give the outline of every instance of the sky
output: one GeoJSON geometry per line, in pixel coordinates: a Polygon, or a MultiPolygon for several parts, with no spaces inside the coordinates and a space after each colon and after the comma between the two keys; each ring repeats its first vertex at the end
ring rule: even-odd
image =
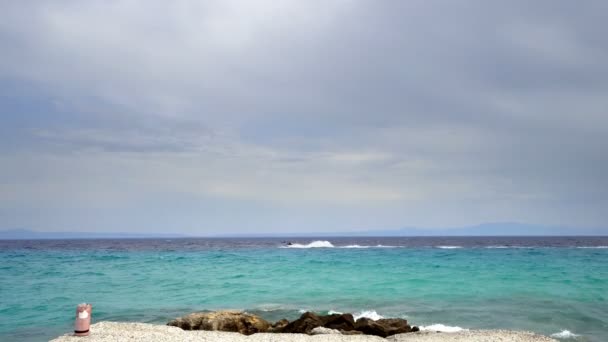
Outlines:
{"type": "Polygon", "coordinates": [[[155,232],[187,234],[383,230],[405,227],[444,228],[503,221],[575,227],[608,227],[608,1],[480,1],[266,0],[170,1],[142,0],[120,1],[42,0],[0,1],[0,229],[28,228],[43,231],[155,232]]]}

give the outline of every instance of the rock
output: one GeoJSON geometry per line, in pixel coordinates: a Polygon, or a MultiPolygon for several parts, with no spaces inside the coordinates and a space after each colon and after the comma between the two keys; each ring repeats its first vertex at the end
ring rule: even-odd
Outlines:
{"type": "Polygon", "coordinates": [[[411,327],[407,324],[407,320],[395,318],[396,319],[380,319],[376,321],[372,320],[368,318],[361,318],[356,321],[355,326],[355,330],[360,331],[367,335],[374,335],[382,337],[385,337],[397,334],[411,332],[411,327]]]}
{"type": "Polygon", "coordinates": [[[414,325],[411,329],[411,332],[416,332],[420,331],[419,327],[415,326],[414,325]]]}
{"type": "Polygon", "coordinates": [[[272,324],[268,331],[269,332],[279,332],[290,322],[286,319],[282,319],[272,324]]]}
{"type": "Polygon", "coordinates": [[[332,314],[334,315],[322,316],[324,322],[323,327],[338,330],[346,331],[350,331],[355,329],[355,322],[353,316],[350,314],[332,314]]]}
{"type": "Polygon", "coordinates": [[[307,312],[302,314],[300,318],[288,324],[281,329],[274,331],[284,333],[302,333],[309,334],[314,328],[318,327],[323,326],[323,320],[317,315],[311,312],[307,312]]]}
{"type": "Polygon", "coordinates": [[[260,332],[267,332],[271,326],[268,322],[257,316],[242,312],[236,311],[218,311],[216,312],[199,312],[190,314],[171,321],[166,325],[179,327],[185,330],[204,330],[219,331],[238,332],[245,335],[249,335],[260,332]]]}
{"type": "Polygon", "coordinates": [[[311,335],[321,335],[332,334],[336,334],[340,335],[342,333],[338,330],[322,327],[317,327],[311,330],[311,335]]]}
{"type": "Polygon", "coordinates": [[[322,327],[337,330],[349,331],[354,330],[355,326],[353,316],[350,314],[336,314],[324,316],[320,316],[311,312],[303,313],[300,318],[288,324],[281,329],[274,330],[275,332],[288,333],[301,333],[310,334],[313,329],[317,327],[322,327]]]}

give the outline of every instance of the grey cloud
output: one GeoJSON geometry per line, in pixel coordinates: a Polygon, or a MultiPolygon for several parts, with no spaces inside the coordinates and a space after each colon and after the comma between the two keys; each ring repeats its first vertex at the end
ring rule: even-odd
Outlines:
{"type": "MultiPolygon", "coordinates": [[[[9,84],[13,79],[40,90],[35,94],[26,92],[0,100],[19,114],[25,109],[10,103],[10,99],[49,98],[39,106],[54,114],[54,121],[37,110],[27,112],[28,120],[19,123],[20,138],[37,154],[53,153],[68,159],[68,152],[82,151],[130,168],[129,175],[141,174],[149,187],[165,172],[179,179],[162,191],[184,194],[189,187],[197,195],[285,205],[297,217],[298,196],[306,199],[308,214],[323,217],[328,213],[310,207],[315,200],[337,206],[344,202],[370,217],[383,216],[382,225],[458,225],[490,220],[526,220],[538,223],[605,224],[607,217],[601,208],[608,200],[607,126],[608,42],[604,39],[606,2],[525,1],[384,1],[188,2],[88,2],[64,1],[0,5],[3,19],[0,24],[0,83],[9,84]],[[434,212],[445,212],[443,221],[435,222],[434,212]]],[[[326,222],[353,223],[338,209],[326,222]]],[[[19,156],[7,149],[6,158],[18,164],[19,156]]],[[[107,171],[117,176],[125,172],[119,167],[107,171]]],[[[72,160],[76,169],[85,161],[72,160]]],[[[8,123],[16,128],[18,120],[12,118],[8,123]]],[[[293,229],[305,227],[296,222],[293,229]]]]}

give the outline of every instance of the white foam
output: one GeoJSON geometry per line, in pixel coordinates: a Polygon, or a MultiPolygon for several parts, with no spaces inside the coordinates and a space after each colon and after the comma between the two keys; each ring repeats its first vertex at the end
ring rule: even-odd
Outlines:
{"type": "Polygon", "coordinates": [[[608,246],[580,246],[578,247],[575,248],[586,249],[608,249],[608,246]]]}
{"type": "Polygon", "coordinates": [[[577,337],[581,335],[575,334],[567,330],[560,331],[562,332],[552,334],[551,337],[557,338],[560,339],[571,339],[577,337]]]}
{"type": "Polygon", "coordinates": [[[549,247],[545,247],[527,246],[509,246],[499,245],[496,245],[492,246],[487,246],[483,248],[490,249],[525,249],[544,248],[551,248],[549,247]]]}
{"type": "Polygon", "coordinates": [[[436,248],[445,249],[459,249],[463,247],[461,246],[436,246],[436,248]]]}
{"type": "Polygon", "coordinates": [[[360,318],[367,318],[371,319],[375,321],[376,320],[383,319],[384,317],[380,315],[374,310],[365,310],[363,311],[362,311],[353,315],[353,317],[355,321],[359,319],[360,318]]]}
{"type": "Polygon", "coordinates": [[[449,326],[442,324],[431,324],[433,325],[425,326],[419,326],[420,331],[429,331],[442,332],[451,333],[469,330],[456,326],[449,326]]]}
{"type": "Polygon", "coordinates": [[[329,310],[328,313],[328,315],[339,314],[343,314],[342,312],[331,310],[329,310]]]}
{"type": "Polygon", "coordinates": [[[264,303],[259,305],[255,308],[258,310],[265,312],[278,311],[276,310],[286,309],[286,307],[284,305],[276,303],[264,303]]]}
{"type": "Polygon", "coordinates": [[[340,246],[337,248],[354,249],[358,249],[377,248],[396,248],[396,246],[387,246],[379,244],[374,246],[360,245],[355,244],[353,245],[340,246]]]}
{"type": "Polygon", "coordinates": [[[300,244],[296,243],[289,245],[281,246],[281,248],[334,248],[334,246],[331,242],[327,241],[316,240],[308,244],[300,244]]]}

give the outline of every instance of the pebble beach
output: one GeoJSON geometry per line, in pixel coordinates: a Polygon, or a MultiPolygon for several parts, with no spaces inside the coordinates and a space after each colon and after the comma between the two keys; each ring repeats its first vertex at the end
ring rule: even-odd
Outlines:
{"type": "Polygon", "coordinates": [[[91,325],[91,334],[87,337],[78,337],[68,334],[55,338],[50,342],[116,342],[120,341],[163,342],[284,342],[371,342],[375,341],[434,342],[530,342],[557,342],[557,340],[544,336],[528,332],[500,330],[473,330],[449,333],[420,332],[395,335],[387,338],[365,335],[351,335],[331,334],[317,335],[260,333],[247,336],[238,333],[209,331],[185,331],[180,328],[162,325],[138,323],[100,322],[91,325]]]}

